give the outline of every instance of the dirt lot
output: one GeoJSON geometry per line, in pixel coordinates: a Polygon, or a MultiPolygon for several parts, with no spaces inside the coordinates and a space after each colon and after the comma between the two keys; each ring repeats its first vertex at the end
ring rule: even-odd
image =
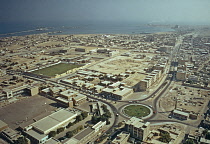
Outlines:
{"type": "Polygon", "coordinates": [[[187,111],[192,111],[196,113],[200,113],[205,108],[209,101],[208,92],[208,91],[196,88],[188,87],[175,84],[170,90],[167,94],[166,96],[161,99],[160,104],[166,111],[170,111],[174,109],[175,107],[176,99],[177,101],[177,108],[186,110],[187,111]]]}
{"type": "Polygon", "coordinates": [[[150,62],[149,59],[155,54],[148,54],[148,56],[146,58],[142,59],[134,59],[135,54],[133,54],[129,57],[125,56],[117,56],[111,59],[101,62],[100,63],[89,68],[90,70],[94,70],[103,72],[111,74],[117,74],[124,73],[129,70],[130,71],[136,72],[135,74],[131,74],[129,78],[128,78],[124,81],[127,85],[132,86],[139,82],[141,80],[145,78],[146,76],[144,69],[145,68],[147,68],[150,62]]]}
{"type": "Polygon", "coordinates": [[[8,124],[11,128],[15,129],[20,125],[24,124],[25,123],[31,123],[33,122],[33,118],[39,119],[51,113],[51,111],[55,110],[56,108],[56,103],[53,101],[49,99],[42,96],[33,96],[19,101],[15,103],[10,104],[4,107],[0,108],[0,116],[1,120],[2,120],[8,124]]]}

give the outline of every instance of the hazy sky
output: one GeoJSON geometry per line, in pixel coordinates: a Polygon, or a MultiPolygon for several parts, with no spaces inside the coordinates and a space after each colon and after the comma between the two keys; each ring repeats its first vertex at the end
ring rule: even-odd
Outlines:
{"type": "Polygon", "coordinates": [[[41,20],[51,20],[55,21],[64,20],[87,20],[94,21],[92,20],[117,21],[133,21],[140,22],[144,21],[149,22],[185,22],[189,23],[194,22],[210,24],[210,0],[0,0],[0,21],[12,21],[23,20],[27,21],[36,20],[34,21],[41,20]]]}

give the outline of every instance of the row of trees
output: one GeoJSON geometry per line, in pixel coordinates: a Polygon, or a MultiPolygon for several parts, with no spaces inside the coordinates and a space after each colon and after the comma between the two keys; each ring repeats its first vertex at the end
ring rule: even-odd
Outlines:
{"type": "Polygon", "coordinates": [[[80,126],[79,126],[75,129],[71,131],[69,131],[66,133],[66,137],[69,138],[70,138],[76,134],[84,128],[81,124],[80,126]]]}
{"type": "MultiPolygon", "coordinates": [[[[87,117],[88,115],[88,113],[83,111],[80,115],[76,116],[76,119],[73,123],[71,122],[70,121],[66,127],[67,128],[69,128],[80,121],[81,121],[87,117]]],[[[59,128],[58,127],[57,131],[52,131],[47,135],[50,137],[55,137],[56,135],[57,134],[58,134],[64,131],[66,129],[63,127],[59,128]]]]}

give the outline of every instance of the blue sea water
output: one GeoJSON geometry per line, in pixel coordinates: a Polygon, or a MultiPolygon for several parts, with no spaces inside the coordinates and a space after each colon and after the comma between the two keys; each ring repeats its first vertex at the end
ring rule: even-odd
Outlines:
{"type": "Polygon", "coordinates": [[[17,36],[35,34],[50,32],[57,32],[59,31],[63,33],[55,33],[58,34],[131,34],[148,33],[163,32],[172,31],[174,30],[169,27],[162,27],[147,25],[147,23],[138,23],[126,22],[128,23],[122,22],[98,22],[78,21],[58,21],[54,22],[54,21],[41,22],[37,21],[33,22],[25,22],[23,21],[19,22],[0,22],[0,37],[13,36],[17,36]],[[36,30],[41,28],[46,28],[45,30],[40,31],[36,30]]]}

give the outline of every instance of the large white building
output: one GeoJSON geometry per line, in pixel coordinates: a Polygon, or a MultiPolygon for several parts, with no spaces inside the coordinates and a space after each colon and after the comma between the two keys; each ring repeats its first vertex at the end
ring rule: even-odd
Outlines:
{"type": "Polygon", "coordinates": [[[134,117],[131,118],[131,119],[125,122],[125,130],[130,133],[131,136],[136,138],[140,140],[145,140],[145,138],[149,135],[150,129],[150,122],[146,122],[146,123],[141,119],[134,117]]]}

